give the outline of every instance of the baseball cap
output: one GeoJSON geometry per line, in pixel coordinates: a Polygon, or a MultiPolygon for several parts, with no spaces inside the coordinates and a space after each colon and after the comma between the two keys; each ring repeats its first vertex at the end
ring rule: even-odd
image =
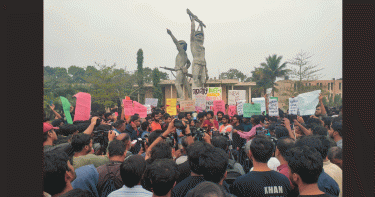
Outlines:
{"type": "Polygon", "coordinates": [[[44,122],[43,125],[43,133],[44,133],[52,129],[59,129],[59,127],[53,127],[50,123],[46,122],[44,122]]]}

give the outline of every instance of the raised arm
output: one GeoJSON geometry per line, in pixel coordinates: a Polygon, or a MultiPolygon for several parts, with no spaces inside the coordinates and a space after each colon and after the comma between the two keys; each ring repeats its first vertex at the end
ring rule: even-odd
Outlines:
{"type": "Polygon", "coordinates": [[[191,39],[190,37],[192,43],[193,40],[194,42],[195,36],[195,20],[193,16],[190,16],[191,22],[191,39]]]}
{"type": "Polygon", "coordinates": [[[173,41],[177,47],[178,51],[184,51],[184,50],[180,44],[178,42],[178,40],[177,40],[169,29],[167,29],[167,32],[171,37],[173,41]]]}
{"type": "Polygon", "coordinates": [[[323,115],[323,116],[327,114],[327,113],[322,100],[323,98],[323,97],[320,93],[319,98],[319,102],[321,111],[321,115],[323,115]]]}
{"type": "Polygon", "coordinates": [[[51,106],[50,104],[50,108],[55,115],[58,119],[62,119],[61,115],[54,110],[55,109],[55,105],[53,103],[51,106]]]}

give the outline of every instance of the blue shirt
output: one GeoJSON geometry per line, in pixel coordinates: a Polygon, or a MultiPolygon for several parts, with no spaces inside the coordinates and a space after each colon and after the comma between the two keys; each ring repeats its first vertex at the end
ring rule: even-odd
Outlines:
{"type": "Polygon", "coordinates": [[[322,191],[333,196],[339,196],[340,190],[339,186],[335,180],[326,173],[325,173],[323,169],[323,171],[319,177],[318,182],[318,188],[322,191]]]}
{"type": "Polygon", "coordinates": [[[92,163],[91,165],[87,165],[80,167],[76,169],[75,168],[76,178],[72,183],[71,182],[73,189],[80,189],[89,191],[94,196],[99,196],[98,193],[96,186],[98,184],[99,174],[94,165],[92,163]]]}
{"type": "Polygon", "coordinates": [[[153,193],[145,189],[140,185],[137,185],[131,188],[128,188],[128,187],[124,185],[123,187],[110,193],[108,196],[109,197],[118,197],[123,196],[136,197],[152,197],[153,193]]]}

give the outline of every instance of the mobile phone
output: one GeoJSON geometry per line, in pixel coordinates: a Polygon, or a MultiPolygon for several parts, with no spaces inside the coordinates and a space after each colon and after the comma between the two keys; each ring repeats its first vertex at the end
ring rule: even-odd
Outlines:
{"type": "Polygon", "coordinates": [[[130,143],[132,144],[136,144],[137,140],[134,140],[130,143]]]}

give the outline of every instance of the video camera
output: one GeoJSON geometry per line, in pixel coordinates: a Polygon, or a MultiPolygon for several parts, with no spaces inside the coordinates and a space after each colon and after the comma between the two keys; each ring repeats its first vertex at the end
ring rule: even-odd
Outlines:
{"type": "Polygon", "coordinates": [[[207,133],[207,130],[206,130],[202,128],[191,127],[190,129],[192,134],[192,138],[193,137],[195,141],[203,141],[204,134],[207,133]]]}
{"type": "Polygon", "coordinates": [[[262,127],[257,127],[256,130],[256,135],[264,135],[268,134],[268,131],[262,127]]]}

